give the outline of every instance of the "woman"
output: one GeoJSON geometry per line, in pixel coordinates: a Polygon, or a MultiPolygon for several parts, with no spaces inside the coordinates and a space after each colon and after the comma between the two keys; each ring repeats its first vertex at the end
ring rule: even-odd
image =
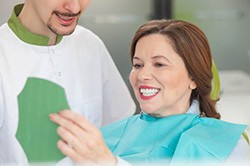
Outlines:
{"type": "Polygon", "coordinates": [[[62,139],[58,142],[58,146],[62,153],[69,157],[78,163],[92,163],[99,164],[106,163],[111,164],[120,163],[124,160],[133,163],[162,163],[177,164],[181,162],[192,163],[199,161],[203,162],[227,162],[238,158],[245,159],[249,152],[249,148],[245,140],[241,136],[246,126],[228,123],[219,120],[220,116],[215,107],[216,101],[212,100],[210,96],[211,91],[212,71],[212,58],[210,48],[207,40],[203,32],[193,24],[184,21],[170,20],[154,20],[146,23],[139,28],[135,34],[131,47],[131,59],[133,66],[130,76],[130,81],[139,104],[142,111],[141,115],[136,115],[102,128],[101,132],[88,122],[82,117],[70,111],[62,111],[57,114],[50,115],[51,120],[60,125],[58,132],[62,139]]]}

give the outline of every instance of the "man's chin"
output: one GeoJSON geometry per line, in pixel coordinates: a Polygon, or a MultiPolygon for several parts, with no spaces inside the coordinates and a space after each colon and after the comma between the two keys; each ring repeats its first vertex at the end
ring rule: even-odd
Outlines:
{"type": "Polygon", "coordinates": [[[60,28],[50,27],[48,25],[48,27],[50,30],[51,31],[55,34],[58,35],[62,36],[66,36],[69,35],[73,33],[76,27],[77,26],[71,27],[73,28],[69,27],[64,27],[60,28]]]}
{"type": "Polygon", "coordinates": [[[64,36],[71,35],[74,31],[76,29],[74,29],[70,31],[63,31],[55,33],[57,35],[64,36]]]}

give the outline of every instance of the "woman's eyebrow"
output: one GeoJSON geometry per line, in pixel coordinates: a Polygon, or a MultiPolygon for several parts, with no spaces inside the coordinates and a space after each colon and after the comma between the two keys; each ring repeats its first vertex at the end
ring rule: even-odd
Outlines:
{"type": "Polygon", "coordinates": [[[133,59],[140,60],[140,58],[136,56],[134,56],[133,59]]]}
{"type": "Polygon", "coordinates": [[[162,55],[155,55],[157,56],[153,56],[152,59],[164,59],[169,62],[171,61],[166,57],[162,55]]]}

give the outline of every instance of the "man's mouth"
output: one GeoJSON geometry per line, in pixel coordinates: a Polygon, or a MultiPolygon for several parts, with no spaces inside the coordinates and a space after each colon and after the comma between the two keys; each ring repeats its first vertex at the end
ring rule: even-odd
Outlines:
{"type": "Polygon", "coordinates": [[[72,24],[77,18],[77,17],[79,14],[78,12],[77,14],[63,13],[55,12],[55,14],[59,19],[60,23],[64,26],[68,26],[72,24]]]}

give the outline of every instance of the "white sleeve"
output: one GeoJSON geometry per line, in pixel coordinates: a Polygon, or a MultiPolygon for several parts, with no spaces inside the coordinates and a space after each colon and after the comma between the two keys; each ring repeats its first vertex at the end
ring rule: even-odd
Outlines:
{"type": "MultiPolygon", "coordinates": [[[[74,163],[69,157],[66,157],[64,158],[54,165],[57,166],[76,166],[78,165],[74,163]]],[[[119,157],[116,157],[117,161],[117,162],[116,166],[132,166],[131,164],[119,157]]]]}
{"type": "Polygon", "coordinates": [[[68,157],[66,157],[60,160],[60,161],[55,164],[55,166],[76,166],[76,164],[68,157]]]}
{"type": "Polygon", "coordinates": [[[5,112],[4,107],[4,100],[3,93],[2,82],[2,78],[0,73],[0,130],[2,126],[4,121],[4,112],[5,114],[4,110],[5,112]]]}
{"type": "Polygon", "coordinates": [[[249,165],[250,161],[250,146],[247,142],[243,136],[241,136],[241,137],[233,150],[226,161],[226,164],[233,165],[234,165],[234,163],[237,165],[243,165],[241,166],[248,165],[249,165]]]}
{"type": "Polygon", "coordinates": [[[103,124],[101,125],[106,125],[111,123],[112,122],[122,119],[135,113],[135,104],[129,91],[114,62],[107,49],[102,42],[100,46],[102,51],[100,54],[102,54],[102,72],[104,85],[103,86],[103,96],[104,100],[103,105],[104,105],[103,124]]]}

